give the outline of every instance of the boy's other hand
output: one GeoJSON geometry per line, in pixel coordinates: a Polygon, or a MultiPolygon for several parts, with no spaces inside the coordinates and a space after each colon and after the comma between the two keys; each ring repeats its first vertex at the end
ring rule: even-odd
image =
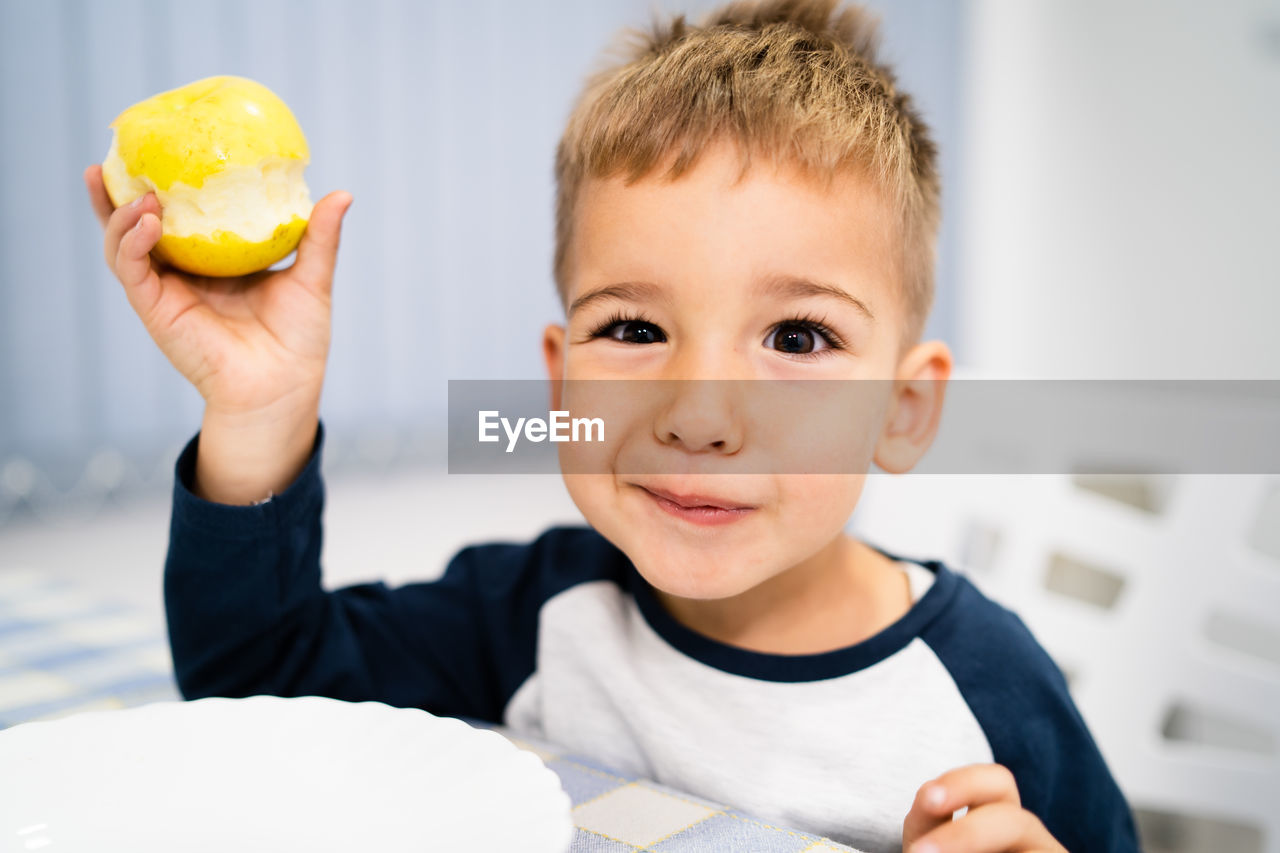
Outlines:
{"type": "Polygon", "coordinates": [[[252,417],[255,413],[302,409],[318,403],[330,338],[331,289],[342,220],[352,198],[345,192],[334,192],[317,202],[298,250],[296,262],[284,270],[265,271],[241,278],[213,278],[190,275],[157,264],[149,254],[161,237],[160,205],[153,193],[114,210],[97,164],[83,171],[90,201],[104,231],[105,261],[122,285],[128,301],[168,360],[197,388],[210,411],[236,418],[252,417]]]}
{"type": "Polygon", "coordinates": [[[903,847],[905,853],[1027,853],[1034,851],[1048,853],[1067,853],[1034,814],[1022,808],[1014,777],[1008,769],[999,764],[981,764],[952,770],[922,786],[904,822],[903,847]],[[965,815],[953,821],[953,812],[967,808],[965,815]]]}

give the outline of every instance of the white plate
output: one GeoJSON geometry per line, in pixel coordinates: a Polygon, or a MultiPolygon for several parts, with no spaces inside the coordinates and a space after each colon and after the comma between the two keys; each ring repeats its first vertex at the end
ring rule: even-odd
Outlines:
{"type": "Polygon", "coordinates": [[[171,853],[175,851],[274,851],[417,853],[424,851],[520,851],[524,853],[564,853],[573,835],[569,800],[556,776],[534,754],[518,749],[498,733],[473,728],[460,721],[372,702],[348,703],[316,697],[284,698],[258,696],[245,699],[216,698],[154,704],[132,709],[90,712],[52,721],[27,723],[0,732],[0,851],[171,853]]]}

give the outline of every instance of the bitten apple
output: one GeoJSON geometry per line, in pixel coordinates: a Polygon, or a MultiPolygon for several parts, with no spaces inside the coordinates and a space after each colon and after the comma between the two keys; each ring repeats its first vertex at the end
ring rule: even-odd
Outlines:
{"type": "Polygon", "coordinates": [[[241,77],[218,75],[152,97],[128,108],[110,124],[116,133],[103,165],[103,182],[114,205],[121,206],[148,192],[155,192],[162,208],[162,236],[152,253],[162,261],[188,272],[209,276],[239,276],[265,269],[294,251],[302,237],[313,206],[302,174],[309,161],[309,148],[301,128],[285,103],[264,85],[241,77]]]}

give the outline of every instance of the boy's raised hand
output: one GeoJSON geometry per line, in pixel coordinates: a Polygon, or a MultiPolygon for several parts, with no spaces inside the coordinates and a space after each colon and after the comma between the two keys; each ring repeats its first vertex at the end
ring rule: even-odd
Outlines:
{"type": "Polygon", "coordinates": [[[998,764],[979,764],[952,770],[922,786],[904,822],[903,833],[904,853],[1054,853],[1067,853],[1034,814],[1022,808],[1014,777],[1008,769],[998,764]],[[953,821],[952,814],[962,808],[968,809],[963,816],[953,821]]]}
{"type": "Polygon", "coordinates": [[[104,247],[106,263],[121,283],[129,302],[154,340],[174,366],[195,386],[208,405],[222,411],[241,413],[267,408],[303,386],[318,386],[322,381],[330,334],[330,292],[342,218],[351,200],[347,193],[332,193],[317,204],[298,250],[297,262],[286,269],[239,278],[211,278],[194,276],[159,266],[148,255],[161,236],[160,206],[153,193],[114,211],[102,181],[100,165],[86,168],[84,177],[95,213],[105,230],[104,247]]]}
{"type": "Polygon", "coordinates": [[[154,193],[114,210],[97,164],[83,172],[91,204],[104,230],[105,261],[122,285],[128,301],[168,360],[198,391],[206,403],[197,464],[197,495],[223,503],[249,503],[284,490],[297,474],[309,452],[314,434],[330,339],[331,291],[342,220],[352,200],[346,192],[333,192],[316,203],[293,265],[283,270],[265,271],[241,278],[213,278],[190,275],[155,264],[149,254],[161,237],[160,207],[154,193]]]}

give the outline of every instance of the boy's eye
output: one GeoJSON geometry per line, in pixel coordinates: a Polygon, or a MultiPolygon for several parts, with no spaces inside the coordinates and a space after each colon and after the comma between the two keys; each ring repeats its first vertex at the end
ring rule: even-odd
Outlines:
{"type": "Polygon", "coordinates": [[[824,351],[833,345],[820,330],[809,324],[789,322],[777,325],[769,334],[765,341],[765,347],[787,354],[801,355],[824,351]]]}
{"type": "Polygon", "coordinates": [[[637,320],[626,320],[613,322],[597,331],[594,336],[607,337],[621,342],[633,344],[646,344],[661,343],[666,341],[666,336],[662,329],[656,325],[647,321],[637,320]]]}

